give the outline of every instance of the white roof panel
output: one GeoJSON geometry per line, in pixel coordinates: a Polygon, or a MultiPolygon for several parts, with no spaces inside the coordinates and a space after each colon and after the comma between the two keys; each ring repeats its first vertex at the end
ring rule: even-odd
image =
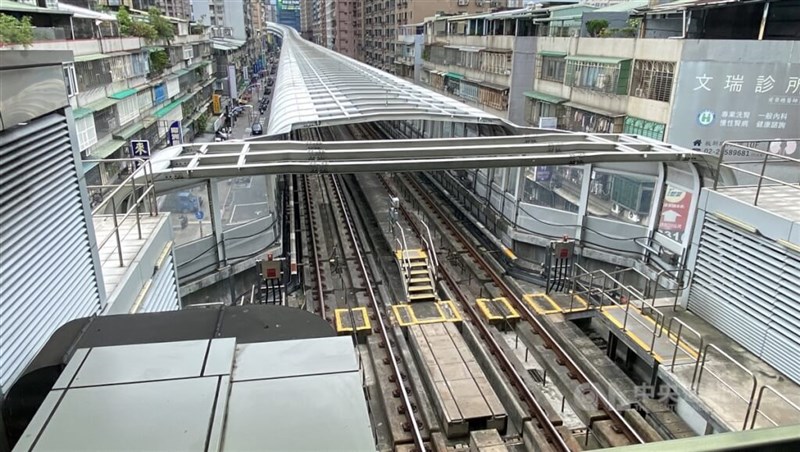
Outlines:
{"type": "Polygon", "coordinates": [[[478,109],[404,80],[301,38],[296,30],[276,24],[270,23],[268,29],[281,35],[283,40],[269,122],[266,134],[273,135],[287,133],[295,129],[317,126],[395,119],[423,119],[506,124],[504,120],[478,109]]]}

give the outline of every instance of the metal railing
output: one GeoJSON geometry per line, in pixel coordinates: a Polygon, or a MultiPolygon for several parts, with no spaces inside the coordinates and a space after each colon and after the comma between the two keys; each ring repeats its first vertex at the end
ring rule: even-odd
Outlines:
{"type": "Polygon", "coordinates": [[[761,404],[765,391],[768,390],[784,402],[794,410],[798,412],[798,416],[792,419],[796,419],[800,418],[800,407],[769,385],[763,385],[759,391],[757,399],[753,409],[753,414],[750,429],[755,428],[757,418],[759,414],[774,426],[776,427],[782,425],[768,416],[761,411],[761,404]]]}
{"type": "Polygon", "coordinates": [[[428,226],[424,220],[420,219],[420,222],[424,227],[427,233],[427,241],[423,236],[422,240],[426,245],[429,251],[430,256],[432,265],[432,272],[434,280],[438,277],[436,276],[439,263],[438,258],[435,247],[431,232],[428,226]]]}
{"type": "Polygon", "coordinates": [[[655,305],[659,291],[674,292],[673,302],[672,305],[673,311],[677,310],[677,307],[682,291],[688,288],[691,281],[692,271],[686,268],[680,268],[672,270],[661,270],[656,276],[653,288],[653,304],[655,305]],[[675,287],[671,288],[661,286],[661,282],[662,278],[673,282],[675,287]]]}
{"type": "Polygon", "coordinates": [[[86,187],[90,192],[98,190],[102,193],[104,190],[111,189],[93,209],[92,214],[93,218],[111,218],[113,222],[113,229],[108,235],[98,241],[97,249],[101,249],[113,236],[115,239],[120,268],[125,265],[123,257],[120,227],[129,217],[134,216],[138,235],[138,239],[142,239],[141,218],[143,211],[147,211],[150,217],[158,215],[158,208],[152,168],[149,160],[133,158],[84,160],[85,163],[93,163],[128,162],[139,167],[118,185],[91,185],[86,187]],[[133,196],[133,202],[128,202],[128,207],[123,213],[117,210],[122,207],[117,204],[133,196]],[[144,187],[141,183],[137,186],[136,179],[144,175],[144,187]],[[145,201],[149,201],[145,209],[143,209],[145,201]],[[106,212],[110,207],[111,213],[106,212]]]}
{"type": "Polygon", "coordinates": [[[729,355],[713,344],[706,344],[702,356],[702,360],[700,365],[696,372],[696,380],[693,376],[691,387],[699,396],[700,392],[701,380],[704,372],[711,374],[718,382],[724,386],[738,398],[747,404],[742,430],[747,429],[748,421],[753,404],[758,384],[755,374],[729,355]],[[735,365],[745,373],[752,379],[752,386],[749,397],[742,394],[721,378],[721,376],[709,368],[705,368],[708,356],[708,352],[710,348],[723,357],[735,365]]]}
{"type": "Polygon", "coordinates": [[[401,247],[400,254],[401,252],[401,264],[404,268],[403,272],[407,280],[411,278],[411,264],[410,259],[407,255],[407,251],[408,249],[404,231],[402,227],[399,222],[395,222],[395,226],[400,232],[402,242],[398,239],[398,243],[401,247]]]}
{"type": "Polygon", "coordinates": [[[647,276],[632,268],[624,269],[609,273],[603,270],[589,271],[575,263],[575,268],[584,273],[573,278],[573,287],[570,304],[570,310],[572,310],[575,296],[585,295],[589,298],[600,302],[599,310],[602,312],[607,303],[624,311],[621,328],[623,332],[628,331],[628,320],[632,319],[650,333],[649,348],[643,347],[647,353],[654,354],[656,338],[660,337],[663,330],[665,316],[643,296],[644,294],[633,287],[625,284],[614,276],[634,272],[646,277],[647,276]],[[630,306],[639,304],[638,308],[642,314],[642,318],[630,315],[630,306]],[[584,280],[587,276],[589,277],[588,285],[584,280]]]}
{"type": "Polygon", "coordinates": [[[781,155],[780,152],[784,152],[781,147],[787,148],[794,143],[800,143],[800,138],[793,139],[738,141],[740,142],[728,141],[724,142],[720,150],[720,154],[714,182],[714,191],[724,187],[720,187],[722,168],[730,169],[737,177],[741,174],[754,178],[755,184],[745,184],[737,182],[735,187],[755,187],[755,192],[752,202],[754,206],[758,206],[759,199],[763,187],[771,187],[782,186],[794,188],[800,191],[800,159],[790,157],[786,155],[781,155]],[[766,175],[768,165],[778,163],[795,168],[795,171],[786,171],[787,174],[791,174],[799,179],[790,181],[782,180],[766,175]],[[742,152],[752,153],[758,157],[754,160],[738,160],[734,162],[725,162],[725,154],[734,155],[740,154],[742,152]],[[765,143],[768,148],[772,148],[777,143],[777,149],[771,150],[760,150],[748,144],[758,144],[765,143]],[[755,168],[747,169],[742,168],[743,165],[755,166],[755,168]]]}
{"type": "Polygon", "coordinates": [[[667,328],[667,338],[671,341],[674,336],[675,346],[673,350],[670,367],[670,372],[674,372],[674,368],[676,363],[678,351],[683,338],[683,330],[685,329],[694,334],[698,340],[698,346],[694,347],[684,340],[683,343],[687,348],[683,349],[690,357],[694,353],[695,369],[692,376],[692,380],[694,380],[700,360],[701,353],[703,349],[704,341],[704,337],[698,332],[676,317],[672,317],[669,322],[667,328]],[[673,324],[677,326],[677,331],[673,333],[673,324]]]}

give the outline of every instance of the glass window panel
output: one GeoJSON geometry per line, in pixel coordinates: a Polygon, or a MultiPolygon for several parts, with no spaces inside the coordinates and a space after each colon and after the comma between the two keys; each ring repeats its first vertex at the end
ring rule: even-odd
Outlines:
{"type": "Polygon", "coordinates": [[[522,201],[528,203],[577,213],[580,197],[580,191],[583,178],[583,168],[571,166],[540,166],[524,168],[525,179],[523,188],[522,201]]]}
{"type": "Polygon", "coordinates": [[[208,187],[206,183],[200,183],[181,190],[169,192],[158,198],[159,211],[165,211],[172,212],[171,221],[176,245],[187,243],[213,234],[211,219],[208,210],[208,187]]]}
{"type": "Polygon", "coordinates": [[[592,172],[589,195],[588,213],[593,216],[643,225],[647,225],[648,223],[655,182],[655,178],[651,176],[644,176],[632,173],[614,172],[598,169],[592,172]]]}

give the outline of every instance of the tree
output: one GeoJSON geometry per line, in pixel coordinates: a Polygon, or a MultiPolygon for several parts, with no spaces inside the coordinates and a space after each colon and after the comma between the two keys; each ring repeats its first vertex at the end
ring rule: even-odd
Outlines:
{"type": "Polygon", "coordinates": [[[148,11],[150,25],[154,28],[159,38],[166,40],[168,44],[170,40],[174,37],[174,29],[172,23],[161,15],[160,10],[152,6],[148,11]]]}
{"type": "Polygon", "coordinates": [[[150,72],[156,74],[160,74],[169,64],[169,58],[166,51],[162,50],[157,50],[149,54],[150,64],[150,72]]]}
{"type": "Polygon", "coordinates": [[[198,135],[204,133],[205,133],[207,127],[208,117],[204,112],[203,114],[199,115],[195,122],[196,134],[198,135]]]}
{"type": "Polygon", "coordinates": [[[606,20],[600,19],[595,20],[590,20],[586,22],[586,28],[589,35],[593,37],[601,36],[602,31],[608,28],[609,22],[606,20]]]}
{"type": "Polygon", "coordinates": [[[27,47],[31,45],[33,41],[33,28],[30,16],[24,16],[21,21],[13,16],[0,13],[0,43],[5,44],[20,44],[27,47]]]}
{"type": "Polygon", "coordinates": [[[117,13],[117,18],[120,28],[120,32],[125,35],[130,34],[130,30],[133,22],[129,13],[125,7],[122,5],[117,13]]]}

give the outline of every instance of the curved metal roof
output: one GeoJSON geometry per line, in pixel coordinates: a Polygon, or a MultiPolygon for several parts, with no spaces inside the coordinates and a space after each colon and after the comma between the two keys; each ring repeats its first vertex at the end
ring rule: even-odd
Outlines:
{"type": "Polygon", "coordinates": [[[269,30],[282,36],[283,41],[271,109],[266,135],[283,134],[295,129],[360,122],[399,119],[455,120],[460,122],[508,124],[500,118],[414,84],[301,38],[296,30],[270,22],[269,30]]]}

